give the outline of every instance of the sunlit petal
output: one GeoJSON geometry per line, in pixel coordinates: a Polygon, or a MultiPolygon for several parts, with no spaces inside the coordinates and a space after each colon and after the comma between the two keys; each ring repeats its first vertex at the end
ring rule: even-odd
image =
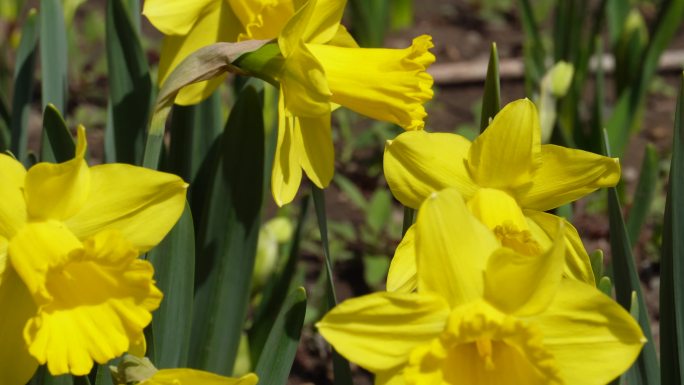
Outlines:
{"type": "Polygon", "coordinates": [[[0,184],[0,196],[3,196],[0,200],[0,236],[8,238],[12,236],[26,221],[27,213],[23,190],[26,171],[22,165],[16,159],[4,154],[0,154],[0,179],[3,181],[0,184]]]}
{"type": "Polygon", "coordinates": [[[617,158],[610,158],[584,151],[552,145],[542,145],[541,150],[541,165],[534,174],[532,184],[521,188],[515,192],[522,207],[542,211],[550,210],[580,198],[600,188],[616,186],[620,178],[620,165],[617,158]]]}
{"type": "Polygon", "coordinates": [[[331,118],[328,113],[320,117],[309,118],[299,117],[299,130],[295,130],[295,135],[301,144],[297,146],[303,150],[300,157],[301,166],[310,180],[320,188],[324,188],[328,186],[334,174],[334,149],[332,140],[331,125],[331,118]]]}
{"type": "Polygon", "coordinates": [[[591,286],[572,280],[563,280],[556,297],[546,312],[533,318],[535,323],[544,331],[544,343],[556,358],[566,384],[604,385],[608,383],[629,368],[640,352],[645,339],[638,324],[626,311],[610,298],[591,286]]]}
{"type": "Polygon", "coordinates": [[[421,292],[435,292],[443,296],[453,307],[481,297],[483,292],[483,274],[487,260],[493,251],[499,248],[499,244],[492,232],[476,219],[468,210],[461,196],[456,189],[450,188],[434,194],[424,202],[419,211],[416,223],[416,257],[418,273],[418,287],[421,292]]]}
{"type": "Polygon", "coordinates": [[[412,225],[406,232],[397,248],[391,261],[387,277],[386,290],[390,292],[401,292],[408,293],[414,291],[417,286],[416,256],[415,251],[415,225],[412,225]]]}
{"type": "Polygon", "coordinates": [[[294,131],[299,129],[299,120],[290,114],[284,107],[283,96],[281,91],[279,102],[279,111],[278,115],[279,121],[277,142],[272,171],[271,180],[272,195],[276,203],[280,206],[291,202],[294,198],[298,190],[301,182],[302,172],[300,162],[302,149],[298,147],[294,131]]]}
{"type": "Polygon", "coordinates": [[[474,180],[481,186],[486,187],[506,189],[510,190],[523,187],[531,183],[534,172],[540,165],[540,127],[537,109],[533,103],[527,99],[521,99],[507,104],[494,118],[489,126],[472,144],[468,157],[468,167],[474,180]]]}
{"type": "Polygon", "coordinates": [[[146,16],[155,27],[166,35],[183,35],[187,34],[200,16],[209,9],[213,9],[219,6],[223,1],[211,0],[198,0],[194,1],[178,0],[146,0],[144,3],[142,14],[146,16]]]}
{"type": "Polygon", "coordinates": [[[158,371],[149,379],[138,384],[141,385],[229,385],[256,385],[258,381],[257,376],[251,373],[239,378],[234,378],[224,377],[213,373],[192,369],[178,368],[172,369],[163,369],[158,371]]]}
{"type": "Polygon", "coordinates": [[[458,135],[443,133],[429,133],[422,131],[409,131],[401,134],[395,139],[386,143],[383,164],[385,177],[394,196],[404,205],[413,208],[418,208],[423,201],[431,194],[451,186],[455,186],[467,200],[478,189],[470,177],[465,165],[465,161],[470,145],[468,140],[458,135]]]}
{"type": "Polygon", "coordinates": [[[355,361],[370,371],[385,371],[406,362],[410,351],[427,339],[436,337],[443,330],[449,311],[447,304],[439,296],[399,293],[380,292],[344,301],[326,314],[317,326],[322,336],[334,346],[336,350],[349,359],[355,361]]]}

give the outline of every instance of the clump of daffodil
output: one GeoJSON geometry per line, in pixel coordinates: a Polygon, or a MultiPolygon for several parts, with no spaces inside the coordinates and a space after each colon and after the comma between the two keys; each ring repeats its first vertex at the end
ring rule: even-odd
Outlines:
{"type": "Polygon", "coordinates": [[[89,168],[85,161],[86,145],[85,130],[79,126],[75,158],[60,164],[38,163],[27,171],[17,160],[0,153],[0,172],[3,182],[0,186],[0,306],[7,310],[0,318],[0,383],[10,385],[25,385],[40,363],[46,364],[52,375],[67,374],[84,375],[90,372],[94,362],[103,363],[129,350],[139,350],[143,340],[142,330],[151,320],[151,312],[159,306],[163,294],[154,285],[152,266],[149,262],[137,259],[138,255],[159,243],[179,218],[184,206],[187,185],[177,176],[123,164],[107,164],[89,168]]]}
{"type": "Polygon", "coordinates": [[[256,385],[258,381],[258,377],[254,374],[250,373],[238,378],[225,377],[209,372],[199,370],[184,368],[158,369],[146,358],[138,357],[131,355],[126,355],[121,361],[118,367],[110,367],[114,378],[117,385],[125,385],[130,383],[134,383],[140,385],[256,385]]]}
{"type": "MultiPolygon", "coordinates": [[[[171,72],[191,53],[205,46],[218,42],[236,42],[253,39],[271,39],[276,38],[285,24],[294,15],[294,0],[208,0],[186,1],[145,0],[143,9],[143,13],[158,30],[165,34],[161,51],[158,75],[158,83],[162,85],[171,72]]],[[[182,89],[174,102],[181,105],[190,105],[198,103],[210,95],[225,80],[225,75],[214,79],[190,85],[182,89]]]]}
{"type": "MultiPolygon", "coordinates": [[[[538,113],[533,103],[526,99],[510,103],[497,114],[487,129],[472,143],[460,135],[445,133],[430,133],[422,131],[404,132],[386,145],[384,157],[384,173],[393,194],[405,206],[416,208],[432,193],[450,186],[457,188],[464,198],[471,212],[496,233],[502,242],[522,243],[532,248],[547,248],[555,234],[557,217],[544,212],[575,200],[600,188],[616,185],[620,177],[620,168],[618,160],[579,150],[541,143],[538,113]]],[[[565,222],[564,231],[566,246],[566,276],[594,285],[594,278],[589,258],[575,229],[569,222],[565,222]]],[[[388,290],[411,290],[415,282],[415,267],[411,244],[414,235],[410,229],[397,251],[388,279],[388,290]]]]}
{"type": "Polygon", "coordinates": [[[502,247],[495,234],[475,218],[456,189],[449,188],[431,195],[421,206],[415,227],[415,252],[417,269],[417,290],[411,293],[379,292],[345,301],[329,312],[317,325],[322,335],[344,356],[376,374],[376,385],[491,384],[561,385],[565,384],[604,385],[625,371],[637,357],[645,340],[637,322],[614,301],[590,285],[563,277],[564,245],[559,235],[546,250],[534,250],[516,245],[502,247]]]}
{"type": "Polygon", "coordinates": [[[282,205],[292,201],[300,185],[303,170],[311,181],[321,189],[328,185],[334,173],[334,151],[331,136],[331,112],[335,105],[341,105],[369,117],[394,123],[408,130],[419,130],[423,128],[426,114],[423,104],[432,97],[432,78],[425,70],[436,58],[428,51],[432,46],[431,37],[424,35],[416,38],[410,47],[403,49],[371,49],[359,48],[340,23],[346,2],[342,0],[308,0],[284,27],[276,44],[268,44],[254,52],[245,55],[235,63],[252,74],[269,80],[280,87],[278,139],[272,174],[272,193],[277,204],[282,205]]]}

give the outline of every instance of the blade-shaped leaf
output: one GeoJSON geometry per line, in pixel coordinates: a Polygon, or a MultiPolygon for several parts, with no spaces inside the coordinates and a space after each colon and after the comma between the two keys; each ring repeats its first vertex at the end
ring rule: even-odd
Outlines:
{"type": "Polygon", "coordinates": [[[482,103],[480,126],[480,132],[483,132],[489,124],[490,120],[497,114],[500,109],[500,87],[499,64],[499,58],[496,44],[492,43],[490,51],[490,55],[484,87],[484,93],[482,103]]]}
{"type": "MultiPolygon", "coordinates": [[[[332,309],[337,303],[337,298],[335,290],[333,268],[332,260],[330,255],[329,246],[324,191],[313,184],[312,192],[314,203],[321,239],[323,249],[326,279],[327,283],[326,294],[327,292],[327,309],[332,309]]],[[[334,381],[335,385],[349,385],[353,384],[350,371],[349,362],[333,349],[332,351],[333,361],[334,381]]]]}
{"type": "MultiPolygon", "coordinates": [[[[632,292],[636,292],[639,302],[639,314],[638,321],[648,342],[644,346],[636,362],[626,375],[630,384],[639,385],[655,385],[660,384],[660,374],[654,341],[651,333],[650,318],[648,314],[635,262],[620,205],[617,191],[614,187],[608,189],[608,197],[610,241],[612,257],[613,277],[617,301],[629,311],[632,299],[632,292]]],[[[604,131],[605,148],[608,148],[608,132],[604,131]]],[[[604,152],[608,156],[612,155],[608,149],[604,152]]]]}
{"type": "Polygon", "coordinates": [[[684,251],[684,240],[681,235],[684,230],[684,203],[682,195],[684,191],[684,121],[682,114],[684,110],[684,77],[683,75],[678,99],[674,127],[674,134],[672,156],[663,227],[663,234],[661,250],[660,324],[661,330],[661,367],[663,383],[668,384],[684,384],[684,304],[682,300],[684,293],[684,262],[682,258],[684,251]]]}
{"type": "Polygon", "coordinates": [[[157,368],[166,368],[187,367],[190,340],[194,286],[195,247],[193,221],[189,206],[186,204],[185,210],[176,225],[160,244],[148,253],[148,258],[154,266],[157,285],[164,294],[164,298],[159,309],[155,312],[152,324],[155,357],[154,363],[157,368]]]}
{"type": "Polygon", "coordinates": [[[63,118],[58,109],[53,104],[48,104],[45,108],[43,116],[43,129],[46,134],[46,137],[57,162],[63,162],[73,158],[75,154],[75,145],[73,137],[69,131],[63,118]]]}
{"type": "Polygon", "coordinates": [[[247,310],[250,286],[260,224],[260,215],[262,199],[264,163],[264,132],[260,98],[254,87],[248,85],[241,92],[228,120],[221,142],[221,155],[218,160],[210,196],[205,199],[206,204],[200,229],[197,252],[196,285],[191,350],[191,366],[230,376],[232,371],[247,310]]]}
{"type": "Polygon", "coordinates": [[[627,226],[629,237],[634,246],[637,242],[641,229],[648,215],[654,197],[658,179],[658,157],[654,146],[650,143],[646,145],[639,178],[633,199],[633,205],[630,211],[627,222],[627,226]]]}
{"type": "Polygon", "coordinates": [[[255,367],[255,371],[261,384],[286,384],[290,370],[292,366],[299,341],[306,311],[306,292],[301,286],[290,293],[284,303],[272,327],[262,353],[255,367]]]}
{"type": "Polygon", "coordinates": [[[107,66],[109,77],[109,95],[112,111],[112,124],[116,161],[134,164],[140,164],[142,155],[144,133],[147,126],[152,97],[152,85],[148,65],[135,28],[132,23],[122,0],[112,0],[107,2],[106,35],[107,66]]]}
{"type": "Polygon", "coordinates": [[[22,27],[21,34],[21,38],[16,56],[16,63],[14,73],[14,88],[12,104],[11,139],[11,149],[17,158],[23,162],[25,160],[28,140],[28,120],[33,89],[36,51],[39,33],[39,26],[37,22],[37,12],[33,8],[29,13],[22,27]]]}
{"type": "Polygon", "coordinates": [[[271,281],[272,283],[264,288],[261,302],[254,315],[254,319],[252,327],[249,332],[250,351],[252,362],[259,362],[260,356],[264,348],[271,329],[279,313],[283,307],[287,295],[293,288],[293,286],[303,284],[295,279],[296,275],[299,258],[301,234],[307,215],[310,198],[306,197],[302,200],[297,226],[292,238],[289,252],[287,260],[284,266],[271,281]]]}

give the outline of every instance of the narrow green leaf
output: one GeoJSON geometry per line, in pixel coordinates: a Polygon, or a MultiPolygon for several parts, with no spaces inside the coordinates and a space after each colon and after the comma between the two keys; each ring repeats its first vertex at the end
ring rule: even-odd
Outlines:
{"type": "Polygon", "coordinates": [[[610,278],[606,276],[605,276],[600,279],[600,280],[597,286],[599,290],[605,294],[610,297],[612,297],[613,286],[610,278]]]}
{"type": "Polygon", "coordinates": [[[106,40],[107,66],[109,77],[109,94],[112,110],[112,123],[116,161],[133,164],[140,164],[143,151],[143,138],[148,121],[152,97],[152,85],[148,65],[135,28],[132,23],[122,0],[109,0],[107,4],[106,27],[106,40]]]}
{"type": "Polygon", "coordinates": [[[273,283],[264,287],[262,300],[255,312],[253,324],[249,332],[250,350],[252,362],[259,362],[261,353],[263,350],[273,324],[280,311],[285,301],[287,293],[291,292],[294,285],[298,285],[302,283],[296,281],[296,276],[300,250],[300,243],[304,224],[307,217],[308,209],[310,198],[307,196],[302,198],[297,226],[293,235],[290,246],[288,257],[284,266],[270,282],[273,283]]]}
{"type": "MultiPolygon", "coordinates": [[[[628,311],[631,305],[632,292],[636,292],[639,303],[639,314],[638,321],[648,342],[644,346],[637,360],[629,372],[630,384],[655,385],[660,384],[660,374],[658,360],[651,331],[650,320],[645,303],[635,262],[620,205],[616,188],[608,188],[608,197],[610,238],[614,282],[617,301],[628,311]]],[[[606,131],[604,131],[604,138],[606,146],[605,155],[611,156],[606,131]]],[[[661,293],[663,289],[661,285],[661,293]]]]}
{"type": "Polygon", "coordinates": [[[67,96],[67,65],[68,61],[67,34],[61,0],[41,0],[40,16],[41,30],[40,46],[42,86],[42,108],[44,109],[49,103],[54,105],[57,110],[63,113],[65,111],[67,96]]]}
{"type": "Polygon", "coordinates": [[[76,385],[91,385],[89,378],[86,376],[74,376],[73,379],[73,384],[76,385]]]}
{"type": "Polygon", "coordinates": [[[404,211],[402,227],[402,237],[405,235],[409,228],[413,225],[415,216],[415,209],[410,208],[408,207],[404,207],[404,211]]]}
{"type": "Polygon", "coordinates": [[[30,381],[28,385],[73,385],[73,379],[71,375],[52,376],[49,372],[46,366],[40,366],[30,381]]]}
{"type": "Polygon", "coordinates": [[[684,293],[684,264],[682,260],[684,253],[684,240],[681,235],[684,230],[684,177],[684,119],[682,115],[684,111],[684,75],[682,78],[675,117],[672,156],[664,217],[661,253],[660,322],[660,326],[661,346],[661,371],[664,384],[684,384],[684,304],[682,300],[684,293]]]}
{"type": "Polygon", "coordinates": [[[343,175],[339,173],[333,176],[333,181],[337,186],[355,206],[364,211],[368,210],[368,203],[365,197],[358,187],[348,178],[343,175]]]}
{"type": "MultiPolygon", "coordinates": [[[[312,192],[314,203],[323,250],[327,286],[326,290],[327,294],[327,309],[332,309],[337,303],[337,299],[334,282],[333,266],[330,254],[329,247],[324,190],[321,189],[314,185],[312,188],[312,192]]],[[[334,385],[353,385],[349,362],[332,348],[334,379],[334,385]]]]}
{"type": "Polygon", "coordinates": [[[604,263],[604,255],[602,249],[597,249],[589,254],[591,266],[593,271],[596,285],[600,283],[601,278],[603,277],[604,263]]]}
{"type": "Polygon", "coordinates": [[[190,339],[192,316],[192,305],[194,290],[195,249],[193,221],[189,206],[187,203],[185,209],[176,225],[160,244],[148,253],[148,258],[154,267],[157,285],[164,294],[164,299],[159,309],[155,312],[152,324],[155,356],[155,367],[163,368],[187,367],[190,339]]]}
{"type": "Polygon", "coordinates": [[[524,53],[525,71],[526,95],[531,96],[537,89],[545,72],[544,65],[545,52],[541,39],[540,31],[531,5],[529,0],[520,0],[521,21],[525,35],[524,53]]]}
{"type": "Polygon", "coordinates": [[[384,228],[386,228],[391,216],[392,206],[392,195],[387,189],[380,189],[375,191],[369,202],[366,214],[366,221],[373,234],[380,234],[384,228]]]}
{"type": "Polygon", "coordinates": [[[492,43],[490,50],[490,55],[484,87],[484,93],[482,103],[480,126],[480,132],[482,132],[488,127],[490,120],[497,114],[500,109],[500,87],[499,64],[499,58],[496,43],[492,43]]]}
{"type": "Polygon", "coordinates": [[[627,221],[627,226],[629,237],[633,246],[637,243],[641,229],[647,217],[655,195],[658,178],[658,157],[655,148],[652,144],[648,143],[645,148],[644,155],[641,167],[641,171],[633,199],[633,205],[630,211],[627,221]]]}
{"type": "Polygon", "coordinates": [[[389,0],[377,0],[373,1],[361,0],[351,0],[350,4],[352,16],[352,30],[355,37],[361,46],[366,47],[381,47],[384,43],[385,37],[389,24],[389,0]]]}
{"type": "Polygon", "coordinates": [[[11,118],[7,104],[1,90],[0,91],[0,151],[5,151],[10,149],[11,143],[11,118]]]}
{"type": "Polygon", "coordinates": [[[31,9],[22,27],[21,34],[21,38],[16,56],[16,63],[14,73],[14,88],[12,104],[11,139],[11,150],[20,161],[24,161],[27,154],[28,132],[28,121],[33,89],[35,66],[36,47],[40,30],[36,20],[37,16],[35,9],[31,9]]]}
{"type": "Polygon", "coordinates": [[[75,145],[74,140],[66,125],[65,121],[57,108],[53,104],[48,104],[45,108],[43,116],[43,129],[54,154],[56,162],[63,162],[73,158],[75,154],[75,145]]]}
{"type": "Polygon", "coordinates": [[[200,229],[197,252],[195,297],[190,362],[191,366],[225,375],[231,374],[238,349],[244,321],[246,316],[260,224],[260,215],[263,195],[264,131],[260,97],[253,86],[247,86],[240,93],[226,125],[221,142],[221,155],[218,159],[211,195],[205,199],[206,204],[200,229]]]}
{"type": "Polygon", "coordinates": [[[301,333],[306,311],[306,293],[304,288],[300,287],[289,294],[278,315],[266,340],[265,347],[255,367],[255,372],[259,378],[260,383],[267,384],[286,384],[295,356],[301,333]]]}
{"type": "Polygon", "coordinates": [[[113,384],[111,373],[109,366],[111,365],[115,366],[118,365],[118,362],[112,361],[106,364],[97,366],[97,370],[95,378],[95,385],[119,385],[117,384],[113,384]]]}

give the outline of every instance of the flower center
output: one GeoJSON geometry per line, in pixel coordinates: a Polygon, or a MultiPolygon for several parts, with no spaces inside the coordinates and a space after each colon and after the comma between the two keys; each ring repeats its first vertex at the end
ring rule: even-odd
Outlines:
{"type": "Polygon", "coordinates": [[[563,383],[554,357],[543,344],[541,334],[534,326],[516,318],[500,312],[484,302],[476,302],[453,309],[446,327],[442,334],[430,343],[417,348],[412,353],[404,373],[407,384],[419,385],[437,383],[452,385],[471,384],[498,384],[559,385],[563,383]]]}
{"type": "Polygon", "coordinates": [[[507,247],[525,255],[533,256],[540,255],[542,252],[541,247],[537,241],[533,239],[532,233],[528,230],[520,230],[509,221],[505,221],[502,225],[496,226],[493,230],[496,236],[504,247],[507,247]]]}

